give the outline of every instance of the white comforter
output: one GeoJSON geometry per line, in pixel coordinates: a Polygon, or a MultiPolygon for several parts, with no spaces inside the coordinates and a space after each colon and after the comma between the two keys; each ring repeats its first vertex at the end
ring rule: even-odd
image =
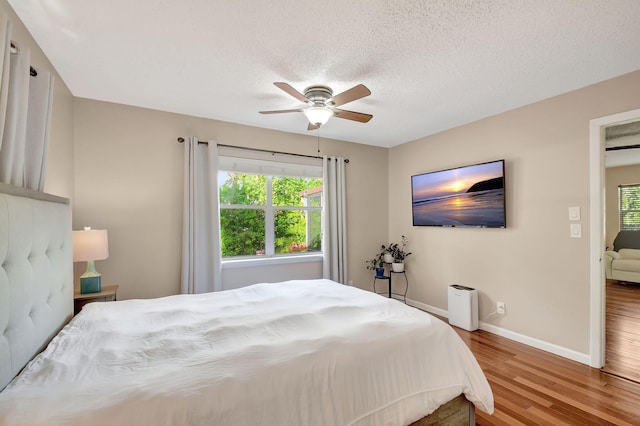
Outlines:
{"type": "Polygon", "coordinates": [[[180,295],[151,300],[136,300],[89,304],[70,322],[38,357],[0,394],[0,425],[30,424],[113,425],[388,425],[408,424],[435,410],[439,405],[462,393],[481,410],[493,412],[492,392],[473,355],[449,325],[421,311],[371,293],[325,280],[315,280],[256,285],[236,290],[198,295],[180,295]]]}

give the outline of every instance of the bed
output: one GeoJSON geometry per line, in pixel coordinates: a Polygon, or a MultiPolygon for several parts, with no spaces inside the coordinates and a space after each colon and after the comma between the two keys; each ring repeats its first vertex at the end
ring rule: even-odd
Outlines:
{"type": "MultiPolygon", "coordinates": [[[[39,333],[28,353],[36,354],[63,325],[50,343],[13,378],[19,365],[12,362],[12,371],[2,371],[0,399],[0,425],[124,425],[211,425],[358,425],[441,424],[460,421],[473,422],[473,405],[484,411],[493,412],[492,392],[473,355],[449,325],[423,312],[393,300],[327,280],[309,280],[257,285],[223,292],[194,295],[179,295],[149,300],[132,300],[89,304],[67,324],[73,310],[71,293],[59,319],[48,331],[39,333]]],[[[68,215],[63,214],[55,228],[61,228],[60,256],[52,256],[67,270],[70,227],[68,215]]],[[[31,202],[22,196],[2,194],[0,205],[0,237],[14,232],[11,220],[6,220],[5,204],[31,202]]],[[[13,360],[10,349],[17,340],[3,338],[0,364],[13,360]]],[[[15,292],[1,293],[0,310],[15,310],[15,302],[7,303],[15,292]]],[[[0,333],[16,328],[14,321],[0,323],[0,333]]],[[[24,295],[18,298],[20,305],[31,306],[24,295]]],[[[45,204],[57,204],[68,211],[68,205],[53,200],[45,204]]],[[[36,209],[44,208],[41,200],[33,200],[36,209]]],[[[28,314],[20,316],[27,325],[31,320],[28,314]]]]}

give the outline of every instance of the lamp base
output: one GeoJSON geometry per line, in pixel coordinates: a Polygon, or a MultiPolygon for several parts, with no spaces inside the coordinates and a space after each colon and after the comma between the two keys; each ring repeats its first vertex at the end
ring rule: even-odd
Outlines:
{"type": "Polygon", "coordinates": [[[83,277],[80,278],[81,290],[81,294],[94,293],[101,292],[101,276],[97,276],[83,277]]]}

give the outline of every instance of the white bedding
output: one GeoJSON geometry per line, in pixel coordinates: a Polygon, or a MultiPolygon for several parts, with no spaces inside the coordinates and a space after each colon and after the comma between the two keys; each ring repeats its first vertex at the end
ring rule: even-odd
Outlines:
{"type": "Polygon", "coordinates": [[[312,280],[258,285],[230,291],[197,295],[181,295],[149,300],[134,300],[88,304],[0,395],[0,425],[28,424],[109,425],[406,425],[434,411],[441,404],[462,393],[482,411],[493,412],[492,392],[473,355],[449,325],[423,312],[378,295],[325,280],[312,280]]]}

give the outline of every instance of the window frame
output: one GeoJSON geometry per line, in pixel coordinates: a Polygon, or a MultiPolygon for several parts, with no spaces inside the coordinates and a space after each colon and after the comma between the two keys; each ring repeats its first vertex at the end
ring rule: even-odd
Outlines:
{"type": "MultiPolygon", "coordinates": [[[[299,261],[321,261],[323,257],[322,245],[320,251],[285,253],[275,253],[275,212],[279,210],[301,211],[306,212],[307,222],[309,219],[309,212],[318,211],[322,214],[324,202],[324,193],[320,192],[320,206],[311,206],[307,205],[297,206],[286,206],[274,205],[273,200],[273,179],[279,177],[288,177],[304,179],[322,179],[322,177],[300,176],[293,174],[257,173],[253,171],[243,171],[241,167],[234,170],[229,170],[225,168],[219,168],[218,172],[256,175],[265,177],[266,185],[266,191],[265,204],[223,204],[218,198],[219,210],[227,209],[264,210],[265,232],[265,253],[261,255],[255,254],[251,255],[225,256],[221,256],[222,261],[226,266],[237,265],[240,267],[247,262],[258,262],[262,264],[294,263],[275,259],[288,259],[299,258],[299,261]]],[[[322,228],[322,233],[325,225],[321,224],[322,228]]]]}

